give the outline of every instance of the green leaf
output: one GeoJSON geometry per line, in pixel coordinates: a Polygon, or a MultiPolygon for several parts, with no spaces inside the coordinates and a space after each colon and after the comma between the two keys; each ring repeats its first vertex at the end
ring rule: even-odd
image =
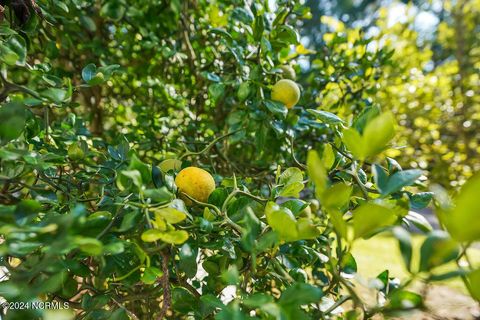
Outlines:
{"type": "Polygon", "coordinates": [[[416,209],[421,209],[426,208],[431,201],[433,197],[433,192],[421,192],[419,193],[413,194],[409,194],[409,196],[411,208],[416,209]]]}
{"type": "Polygon", "coordinates": [[[70,97],[67,91],[62,89],[56,88],[48,88],[48,89],[41,91],[40,94],[43,97],[58,105],[62,104],[62,102],[65,102],[70,97]]]}
{"type": "Polygon", "coordinates": [[[397,216],[393,212],[392,210],[383,206],[373,203],[367,203],[362,205],[353,211],[353,222],[354,232],[355,238],[365,237],[370,235],[374,232],[383,227],[390,226],[397,220],[397,216]]]}
{"type": "Polygon", "coordinates": [[[102,243],[98,240],[94,238],[90,238],[78,237],[74,239],[74,244],[82,251],[87,254],[93,256],[97,256],[103,253],[103,247],[102,243]]]}
{"type": "Polygon", "coordinates": [[[279,300],[279,304],[283,306],[299,306],[319,302],[323,295],[322,290],[318,287],[305,283],[294,283],[283,292],[279,300]]]}
{"type": "Polygon", "coordinates": [[[142,233],[141,237],[144,242],[153,242],[158,240],[162,240],[164,242],[174,244],[181,244],[188,239],[188,233],[183,230],[176,230],[172,231],[164,232],[158,229],[151,229],[142,233]]]}
{"type": "Polygon", "coordinates": [[[114,21],[119,21],[124,15],[126,10],[126,6],[123,2],[119,1],[111,0],[105,2],[100,11],[100,15],[108,18],[114,21]]]}
{"type": "Polygon", "coordinates": [[[89,31],[91,32],[95,32],[97,28],[95,23],[93,20],[93,19],[86,15],[81,15],[80,18],[79,18],[82,25],[84,27],[89,31]]]}
{"type": "Polygon", "coordinates": [[[410,233],[401,227],[395,227],[392,231],[394,236],[398,240],[399,244],[400,251],[405,264],[407,270],[411,271],[412,251],[412,246],[410,233]]]}
{"type": "Polygon", "coordinates": [[[394,116],[391,112],[387,112],[380,115],[372,120],[367,124],[363,133],[363,145],[365,148],[365,153],[366,157],[375,155],[384,150],[389,142],[394,137],[395,133],[395,121],[394,116]]]}
{"type": "Polygon", "coordinates": [[[172,290],[172,303],[174,311],[180,312],[185,314],[195,309],[196,306],[198,306],[198,302],[196,298],[192,294],[192,293],[185,288],[181,287],[174,287],[172,290]]]}
{"type": "Polygon", "coordinates": [[[123,242],[119,241],[114,241],[104,245],[104,253],[112,255],[116,255],[124,252],[125,251],[125,247],[123,242]]]}
{"type": "Polygon", "coordinates": [[[386,171],[380,165],[376,164],[375,163],[372,167],[372,172],[374,179],[374,181],[379,191],[380,190],[381,191],[386,189],[389,177],[388,176],[386,171]]]}
{"type": "Polygon", "coordinates": [[[196,276],[197,270],[197,261],[198,249],[193,247],[187,243],[184,243],[179,250],[179,269],[185,273],[186,277],[190,279],[196,276]]]}
{"type": "Polygon", "coordinates": [[[413,223],[416,227],[422,231],[426,232],[430,232],[433,229],[431,225],[426,218],[422,215],[418,213],[413,211],[409,211],[407,215],[403,218],[405,222],[413,223]]]}
{"type": "Polygon", "coordinates": [[[68,7],[64,2],[60,1],[55,1],[55,5],[57,6],[67,13],[69,12],[69,8],[68,7]]]}
{"type": "Polygon", "coordinates": [[[480,173],[477,173],[465,183],[457,197],[455,199],[455,207],[445,215],[445,222],[448,230],[454,239],[464,242],[480,240],[480,221],[479,217],[480,207],[480,202],[478,198],[480,187],[480,173]]]}
{"type": "Polygon", "coordinates": [[[302,182],[294,182],[287,185],[280,190],[279,196],[288,197],[299,197],[299,193],[303,190],[304,186],[302,182]]]}
{"type": "Polygon", "coordinates": [[[346,254],[342,256],[342,259],[340,263],[341,269],[343,273],[349,274],[353,274],[357,273],[357,264],[355,259],[351,253],[346,253],[346,254]]]}
{"type": "Polygon", "coordinates": [[[427,271],[431,269],[444,264],[457,258],[459,254],[459,247],[457,243],[445,232],[440,230],[435,230],[429,234],[423,243],[420,250],[420,262],[419,271],[427,271]]]}
{"type": "Polygon", "coordinates": [[[95,64],[91,63],[92,64],[89,64],[82,69],[82,79],[86,82],[88,83],[97,73],[95,64]]]}
{"type": "Polygon", "coordinates": [[[141,236],[142,241],[147,242],[154,242],[160,239],[163,232],[163,231],[156,229],[151,229],[144,231],[141,236]]]}
{"type": "Polygon", "coordinates": [[[254,18],[251,13],[243,8],[239,7],[237,7],[232,11],[231,16],[232,18],[242,22],[248,25],[250,25],[254,20],[254,18]]]}
{"type": "Polygon", "coordinates": [[[341,210],[329,208],[331,209],[327,209],[327,211],[330,217],[332,223],[335,229],[343,238],[347,238],[347,225],[345,220],[344,220],[342,212],[340,211],[341,210]]]}
{"type": "Polygon", "coordinates": [[[14,213],[15,219],[17,223],[23,225],[35,218],[36,215],[42,210],[42,206],[38,201],[29,199],[25,199],[23,200],[22,200],[16,205],[14,213]]]}
{"type": "Polygon", "coordinates": [[[303,174],[302,172],[299,168],[293,167],[287,169],[280,175],[279,180],[279,184],[287,185],[293,183],[298,182],[302,182],[303,180],[303,174]]]}
{"type": "Polygon", "coordinates": [[[215,103],[224,95],[225,87],[226,86],[222,83],[212,83],[208,88],[208,92],[210,97],[213,101],[215,103]]]}
{"type": "Polygon", "coordinates": [[[380,109],[378,106],[374,105],[375,106],[369,106],[362,110],[358,116],[354,120],[353,126],[358,132],[363,133],[365,127],[373,118],[377,117],[380,113],[380,109]]]}
{"type": "Polygon", "coordinates": [[[212,28],[207,31],[210,33],[216,34],[220,36],[228,42],[231,42],[233,39],[231,35],[231,34],[224,30],[220,28],[212,28]]]}
{"type": "Polygon", "coordinates": [[[353,188],[345,183],[336,183],[327,189],[323,196],[322,203],[326,208],[331,209],[341,209],[349,203],[350,198],[353,188]]]}
{"type": "Polygon", "coordinates": [[[288,110],[286,106],[282,103],[275,101],[268,100],[264,100],[264,104],[269,111],[276,116],[278,116],[280,118],[285,119],[288,113],[288,110]]]}
{"type": "Polygon", "coordinates": [[[255,17],[253,28],[253,36],[255,41],[260,41],[260,40],[262,37],[264,30],[265,24],[263,15],[259,15],[255,17]]]}
{"type": "Polygon", "coordinates": [[[213,312],[217,309],[222,309],[225,307],[221,300],[212,294],[203,294],[200,298],[200,303],[201,303],[200,307],[202,314],[202,315],[206,316],[212,313],[213,312]]]}
{"type": "Polygon", "coordinates": [[[8,65],[15,65],[17,61],[19,58],[18,54],[10,48],[4,44],[2,43],[0,43],[0,60],[7,64],[8,65]]]}
{"type": "Polygon", "coordinates": [[[480,301],[480,269],[477,269],[469,274],[467,278],[468,278],[469,284],[470,282],[471,294],[472,296],[475,300],[480,301]]]}
{"type": "Polygon", "coordinates": [[[355,129],[351,128],[348,129],[343,131],[343,141],[345,144],[347,148],[352,154],[353,155],[360,160],[364,160],[366,156],[365,151],[366,147],[364,145],[363,139],[361,135],[355,129]]]}
{"type": "Polygon", "coordinates": [[[383,195],[388,195],[392,193],[396,192],[402,189],[403,187],[412,185],[422,174],[422,170],[413,169],[411,170],[398,171],[389,177],[387,183],[384,188],[380,190],[383,195]]]}
{"type": "Polygon", "coordinates": [[[156,220],[161,219],[163,219],[172,224],[178,223],[186,219],[186,214],[174,208],[172,208],[166,207],[168,208],[156,208],[152,210],[154,212],[156,220]]]}
{"type": "Polygon", "coordinates": [[[146,164],[139,159],[135,153],[131,156],[129,167],[128,166],[129,170],[137,170],[141,175],[141,182],[144,184],[148,184],[150,183],[152,178],[151,174],[151,170],[150,166],[146,164]]]}
{"type": "Polygon", "coordinates": [[[288,208],[294,215],[294,216],[298,216],[299,213],[308,206],[308,203],[299,199],[293,199],[289,200],[286,200],[288,201],[282,203],[281,206],[284,207],[288,208]]]}
{"type": "Polygon", "coordinates": [[[322,159],[324,163],[325,168],[328,169],[332,168],[335,162],[335,153],[331,144],[325,144],[322,156],[322,159]]]}
{"type": "Polygon", "coordinates": [[[269,226],[275,231],[279,234],[280,238],[287,241],[294,240],[298,237],[298,234],[296,226],[296,220],[294,216],[288,208],[282,208],[274,202],[268,202],[265,208],[265,212],[269,226]]]}
{"type": "Polygon", "coordinates": [[[280,41],[288,45],[291,44],[298,44],[300,41],[300,37],[297,31],[292,27],[288,25],[282,25],[275,29],[275,40],[280,41]]]}
{"type": "Polygon", "coordinates": [[[146,284],[154,284],[163,274],[163,273],[159,268],[150,266],[151,267],[147,267],[143,273],[142,278],[141,276],[141,281],[146,284]]]}
{"type": "Polygon", "coordinates": [[[126,213],[123,218],[121,224],[116,231],[120,232],[124,232],[129,230],[133,228],[137,223],[140,219],[141,213],[138,211],[133,211],[126,213]]]}
{"type": "Polygon", "coordinates": [[[307,218],[299,218],[296,224],[297,231],[298,235],[296,240],[310,239],[314,239],[321,235],[321,233],[317,227],[312,223],[311,219],[307,218]]]}
{"type": "Polygon", "coordinates": [[[306,111],[313,115],[319,120],[322,122],[329,124],[339,124],[344,123],[344,121],[336,115],[332,113],[325,111],[321,110],[309,109],[306,111]]]}
{"type": "Polygon", "coordinates": [[[251,308],[256,308],[260,307],[265,304],[269,303],[274,302],[274,301],[273,297],[267,294],[261,293],[255,293],[251,295],[244,299],[243,304],[251,308]]]}
{"type": "Polygon", "coordinates": [[[137,170],[124,170],[119,173],[116,180],[117,186],[120,190],[125,190],[129,188],[131,183],[133,182],[133,184],[139,188],[143,187],[142,186],[142,178],[140,172],[137,170]]]}
{"type": "Polygon", "coordinates": [[[397,290],[392,292],[392,293],[389,297],[389,302],[388,307],[394,309],[404,310],[413,309],[421,306],[423,302],[422,297],[418,294],[409,291],[403,290],[397,290]]]}
{"type": "Polygon", "coordinates": [[[251,93],[250,86],[249,82],[242,82],[239,86],[237,92],[237,98],[242,102],[246,100],[250,94],[251,93]]]}
{"type": "Polygon", "coordinates": [[[0,35],[8,36],[9,35],[14,35],[18,33],[15,30],[11,29],[8,27],[4,25],[2,26],[0,26],[0,35]]]}
{"type": "Polygon", "coordinates": [[[315,185],[315,190],[317,198],[321,199],[327,187],[328,177],[326,169],[323,162],[316,151],[310,150],[307,156],[307,168],[308,174],[310,178],[315,185]]]}
{"type": "Polygon", "coordinates": [[[234,265],[230,265],[228,269],[223,272],[221,276],[224,283],[228,285],[234,285],[238,284],[239,280],[239,272],[236,266],[237,265],[232,264],[234,265]]]}
{"type": "MultiPolygon", "coordinates": [[[[466,276],[468,275],[468,271],[464,269],[456,269],[458,270],[450,271],[445,273],[435,274],[431,274],[428,278],[428,280],[433,281],[443,281],[451,279],[458,277],[466,276]]],[[[478,283],[479,285],[480,283],[480,282],[478,283]]]]}
{"type": "Polygon", "coordinates": [[[23,131],[25,126],[26,119],[27,119],[25,107],[21,104],[17,102],[11,102],[7,103],[0,107],[0,117],[1,121],[0,130],[0,145],[4,144],[19,137],[23,131]]]}
{"type": "Polygon", "coordinates": [[[18,35],[13,35],[15,36],[10,37],[6,43],[6,44],[17,56],[16,62],[15,63],[20,66],[24,66],[26,62],[26,58],[27,50],[26,43],[24,38],[18,35]]]}
{"type": "Polygon", "coordinates": [[[110,221],[112,217],[112,214],[108,211],[98,211],[88,216],[87,220],[103,220],[110,221]]]}
{"type": "Polygon", "coordinates": [[[153,203],[158,203],[156,204],[165,203],[171,201],[174,197],[172,193],[164,186],[159,189],[147,189],[143,191],[144,196],[145,198],[149,198],[151,199],[153,203]]]}

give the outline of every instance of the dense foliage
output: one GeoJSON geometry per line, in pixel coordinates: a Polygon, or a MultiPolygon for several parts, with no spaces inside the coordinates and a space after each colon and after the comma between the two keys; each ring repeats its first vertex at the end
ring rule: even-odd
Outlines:
{"type": "MultiPolygon", "coordinates": [[[[422,296],[410,289],[413,279],[428,283],[461,276],[473,298],[480,300],[480,270],[469,263],[467,248],[480,238],[477,195],[480,185],[480,176],[473,176],[452,199],[439,185],[430,193],[426,178],[431,170],[436,181],[450,181],[456,167],[443,178],[444,169],[432,170],[421,162],[444,157],[444,148],[457,157],[457,150],[439,132],[435,138],[448,144],[447,148],[425,139],[445,115],[409,107],[406,102],[440,104],[448,98],[450,71],[435,69],[440,75],[430,75],[420,69],[430,56],[410,42],[409,60],[387,43],[380,45],[382,36],[407,33],[413,42],[416,36],[397,26],[376,37],[367,37],[362,30],[348,28],[332,17],[323,16],[322,23],[330,27],[319,46],[302,46],[297,28],[311,19],[309,8],[291,0],[267,4],[262,1],[94,1],[74,0],[66,1],[13,1],[5,4],[0,29],[1,90],[0,95],[0,253],[4,276],[0,286],[0,295],[9,302],[66,301],[70,309],[8,309],[6,319],[154,319],[328,319],[332,318],[367,319],[378,313],[393,314],[423,307],[422,296]],[[361,284],[353,280],[358,267],[350,249],[357,239],[372,237],[381,232],[396,238],[410,278],[400,282],[385,271],[367,285],[377,292],[376,303],[365,302],[356,290],[361,284]],[[206,201],[199,201],[178,190],[175,180],[180,169],[193,165],[213,173],[217,187],[206,201]],[[294,79],[301,87],[301,99],[292,109],[272,99],[271,88],[280,79],[294,79]],[[410,210],[426,208],[432,202],[443,227],[435,232],[422,216],[410,210]],[[413,252],[410,233],[414,227],[427,236],[419,252],[413,252]],[[458,268],[446,274],[438,271],[437,267],[456,260],[458,268]],[[425,93],[419,96],[405,95],[415,80],[425,93]],[[439,95],[436,85],[428,86],[432,78],[447,82],[439,95]],[[404,168],[389,155],[402,157],[402,165],[415,161],[415,168],[404,168]],[[411,73],[408,86],[395,73],[411,73]],[[402,143],[415,151],[402,153],[402,143]],[[410,72],[417,65],[421,76],[410,72]],[[427,129],[416,137],[418,127],[427,129]]],[[[476,137],[464,135],[459,162],[469,167],[459,184],[472,175],[479,161],[468,156],[464,142],[476,137]]],[[[465,86],[474,86],[479,77],[472,72],[465,86]]],[[[477,111],[463,115],[475,123],[477,111]]],[[[469,96],[468,91],[455,93],[459,100],[469,96]]]]}

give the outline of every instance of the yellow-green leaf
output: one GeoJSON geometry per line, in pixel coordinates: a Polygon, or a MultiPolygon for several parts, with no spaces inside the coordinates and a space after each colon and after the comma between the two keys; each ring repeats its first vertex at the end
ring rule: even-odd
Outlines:
{"type": "Polygon", "coordinates": [[[476,300],[480,302],[480,269],[478,269],[472,272],[468,275],[468,279],[470,284],[471,292],[472,297],[476,300]]]}
{"type": "Polygon", "coordinates": [[[349,128],[343,132],[343,141],[352,155],[361,160],[365,160],[365,148],[363,144],[363,139],[359,132],[352,128],[349,128]]]}
{"type": "Polygon", "coordinates": [[[186,219],[186,214],[174,208],[168,207],[164,208],[162,208],[154,209],[155,218],[156,220],[164,218],[162,219],[166,220],[169,223],[173,224],[178,223],[186,219]]]}
{"type": "Polygon", "coordinates": [[[480,240],[480,201],[477,199],[480,191],[480,173],[478,173],[470,179],[463,187],[455,200],[455,206],[452,211],[445,214],[446,226],[453,238],[459,241],[475,241],[480,240]]]}
{"type": "Polygon", "coordinates": [[[280,206],[273,202],[268,202],[265,209],[266,218],[269,225],[272,229],[278,233],[280,238],[287,241],[296,239],[298,235],[296,224],[296,220],[293,214],[289,209],[280,207],[280,206]]]}
{"type": "Polygon", "coordinates": [[[363,144],[365,157],[373,156],[379,153],[385,149],[388,144],[395,134],[395,120],[394,116],[391,112],[387,112],[380,115],[372,120],[367,124],[363,133],[363,144]]]}
{"type": "Polygon", "coordinates": [[[323,162],[316,151],[311,150],[308,154],[307,159],[307,168],[309,176],[315,185],[315,187],[317,198],[321,199],[323,194],[327,187],[328,179],[327,171],[323,162]]]}
{"type": "Polygon", "coordinates": [[[323,161],[326,169],[330,169],[333,165],[335,161],[335,152],[334,152],[332,147],[331,144],[325,144],[322,156],[323,161]]]}
{"type": "Polygon", "coordinates": [[[367,203],[362,205],[353,211],[353,222],[354,232],[355,238],[364,237],[369,235],[380,228],[391,225],[396,221],[397,217],[392,210],[383,206],[373,203],[367,203]]]}
{"type": "Polygon", "coordinates": [[[349,201],[352,190],[352,186],[350,186],[344,183],[337,183],[328,188],[324,194],[323,199],[323,205],[327,208],[334,208],[339,209],[346,205],[349,201]]]}

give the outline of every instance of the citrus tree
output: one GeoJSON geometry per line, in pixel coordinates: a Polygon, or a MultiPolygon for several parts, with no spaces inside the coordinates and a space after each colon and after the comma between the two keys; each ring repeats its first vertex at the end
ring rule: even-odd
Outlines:
{"type": "Polygon", "coordinates": [[[0,250],[3,276],[0,287],[6,319],[193,319],[367,319],[379,313],[393,314],[423,307],[422,296],[409,288],[413,281],[419,279],[427,283],[461,276],[474,299],[480,299],[478,266],[468,264],[468,247],[480,237],[475,196],[480,184],[477,174],[452,201],[438,188],[435,202],[443,230],[434,231],[425,219],[410,210],[428,207],[434,195],[425,188],[425,171],[403,168],[392,158],[385,156],[398,127],[396,117],[373,100],[375,81],[393,54],[390,49],[366,50],[370,41],[358,32],[330,35],[322,53],[300,45],[296,23],[309,17],[309,9],[289,0],[268,5],[259,0],[247,4],[240,1],[165,1],[150,3],[143,1],[86,1],[44,2],[22,1],[6,3],[0,33],[1,86],[0,129],[0,250]],[[350,250],[357,239],[376,236],[379,232],[396,237],[409,277],[400,283],[385,270],[369,284],[378,293],[376,302],[366,302],[358,292],[357,263],[350,250]],[[413,252],[409,233],[413,225],[427,236],[418,254],[413,252]],[[436,268],[454,260],[459,264],[457,269],[444,274],[436,268]],[[307,60],[313,61],[309,68],[299,68],[307,60]],[[40,309],[39,302],[52,303],[40,309]]]}

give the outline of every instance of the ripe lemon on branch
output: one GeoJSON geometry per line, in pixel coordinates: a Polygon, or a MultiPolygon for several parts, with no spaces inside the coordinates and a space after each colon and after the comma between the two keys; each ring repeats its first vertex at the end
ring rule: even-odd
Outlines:
{"type": "Polygon", "coordinates": [[[284,104],[287,108],[291,108],[299,101],[300,97],[300,89],[298,85],[294,81],[287,79],[282,79],[275,84],[272,89],[271,96],[272,100],[280,102],[284,104]]]}
{"type": "MultiPolygon", "coordinates": [[[[215,182],[213,178],[210,173],[203,169],[196,167],[187,167],[179,172],[175,179],[175,183],[181,193],[185,193],[192,198],[200,202],[207,202],[209,196],[215,189],[215,182]]],[[[192,201],[185,199],[185,204],[190,205],[192,201]]]]}

